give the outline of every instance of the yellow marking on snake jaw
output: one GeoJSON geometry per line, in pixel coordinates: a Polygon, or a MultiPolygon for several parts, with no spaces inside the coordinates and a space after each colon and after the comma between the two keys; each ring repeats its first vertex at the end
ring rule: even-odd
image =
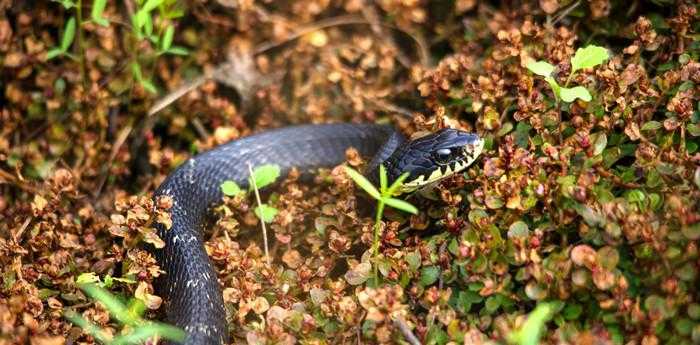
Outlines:
{"type": "Polygon", "coordinates": [[[454,174],[462,171],[472,164],[480,155],[484,146],[484,140],[478,140],[473,145],[469,145],[464,148],[465,156],[464,154],[465,160],[457,162],[453,171],[451,165],[447,165],[446,170],[443,174],[440,167],[433,170],[427,179],[422,175],[411,181],[405,182],[399,192],[402,193],[409,193],[428,185],[432,184],[442,179],[454,174]]]}

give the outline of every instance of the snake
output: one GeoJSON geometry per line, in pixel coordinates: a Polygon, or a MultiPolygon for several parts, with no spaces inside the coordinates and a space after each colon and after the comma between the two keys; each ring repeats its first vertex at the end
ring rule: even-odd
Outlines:
{"type": "Polygon", "coordinates": [[[154,285],[156,291],[163,299],[165,321],[185,331],[184,343],[190,345],[226,344],[229,340],[224,300],[215,269],[205,250],[203,232],[209,210],[223,201],[221,183],[232,180],[242,188],[248,188],[249,168],[270,164],[278,165],[283,177],[295,168],[301,173],[312,174],[320,168],[331,168],[345,162],[347,148],[354,148],[363,157],[370,158],[363,173],[372,181],[378,181],[379,166],[384,165],[388,181],[393,181],[403,174],[408,174],[399,193],[413,192],[462,171],[475,161],[484,147],[484,141],[477,134],[450,128],[445,128],[411,140],[391,125],[350,123],[296,125],[269,130],[236,139],[191,157],[169,174],[153,194],[154,198],[169,196],[173,203],[169,210],[172,222],[169,228],[159,223],[155,225],[158,234],[165,244],[162,248],[150,248],[158,264],[165,273],[156,278],[154,285]]]}

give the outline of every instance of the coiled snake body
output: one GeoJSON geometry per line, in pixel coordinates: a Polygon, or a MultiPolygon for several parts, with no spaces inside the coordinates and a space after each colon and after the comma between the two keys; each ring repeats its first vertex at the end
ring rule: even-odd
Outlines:
{"type": "Polygon", "coordinates": [[[247,188],[248,164],[254,167],[266,164],[277,164],[285,175],[293,166],[303,172],[322,167],[332,167],[343,162],[347,148],[354,147],[365,157],[373,157],[365,174],[375,177],[378,164],[384,164],[391,180],[408,171],[410,176],[406,181],[407,191],[415,189],[461,170],[473,162],[482,150],[483,141],[473,134],[447,129],[413,141],[406,141],[402,135],[390,126],[366,124],[330,124],[288,127],[269,131],[232,141],[191,158],[170,174],[156,191],[154,197],[165,195],[172,197],[173,205],[171,209],[172,227],[167,230],[161,225],[157,225],[159,234],[166,244],[162,249],[152,249],[160,266],[166,273],[156,282],[158,293],[164,297],[167,321],[184,329],[187,334],[186,344],[221,344],[229,341],[223,300],[216,273],[204,249],[202,229],[208,209],[222,200],[221,184],[227,180],[233,180],[243,188],[247,188]]]}

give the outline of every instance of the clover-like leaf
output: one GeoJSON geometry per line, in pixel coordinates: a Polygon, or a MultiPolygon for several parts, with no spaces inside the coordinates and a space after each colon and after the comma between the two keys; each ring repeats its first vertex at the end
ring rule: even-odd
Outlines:
{"type": "Polygon", "coordinates": [[[228,196],[236,196],[243,193],[243,191],[238,184],[237,185],[234,181],[228,180],[222,183],[220,187],[223,193],[228,196]]]}
{"type": "Polygon", "coordinates": [[[574,56],[571,60],[571,74],[572,74],[581,69],[586,68],[590,68],[598,65],[602,63],[609,58],[608,52],[605,48],[598,46],[590,45],[583,48],[579,48],[576,52],[574,56]]]}
{"type": "MultiPolygon", "coordinates": [[[[252,177],[254,178],[255,182],[255,186],[260,189],[272,183],[280,176],[281,172],[279,165],[265,164],[267,165],[262,165],[253,169],[252,177]]],[[[251,191],[253,188],[253,184],[251,179],[249,182],[251,191]]]]}
{"type": "Polygon", "coordinates": [[[537,75],[545,77],[550,77],[554,71],[555,67],[545,61],[536,61],[532,60],[525,66],[528,70],[537,75]]]}
{"type": "Polygon", "coordinates": [[[271,223],[278,212],[279,211],[275,208],[266,204],[261,204],[255,208],[254,212],[257,217],[263,221],[267,223],[271,223]]]}
{"type": "Polygon", "coordinates": [[[588,90],[580,85],[575,87],[571,88],[562,87],[559,94],[562,100],[569,103],[575,101],[577,98],[587,102],[591,101],[592,97],[588,90]]]}

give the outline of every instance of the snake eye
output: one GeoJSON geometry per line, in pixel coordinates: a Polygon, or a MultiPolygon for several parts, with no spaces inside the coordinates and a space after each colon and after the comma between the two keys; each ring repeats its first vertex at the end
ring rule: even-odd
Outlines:
{"type": "Polygon", "coordinates": [[[442,149],[436,150],[434,156],[437,163],[441,163],[444,164],[448,163],[451,157],[452,153],[450,149],[444,148],[442,149]]]}

